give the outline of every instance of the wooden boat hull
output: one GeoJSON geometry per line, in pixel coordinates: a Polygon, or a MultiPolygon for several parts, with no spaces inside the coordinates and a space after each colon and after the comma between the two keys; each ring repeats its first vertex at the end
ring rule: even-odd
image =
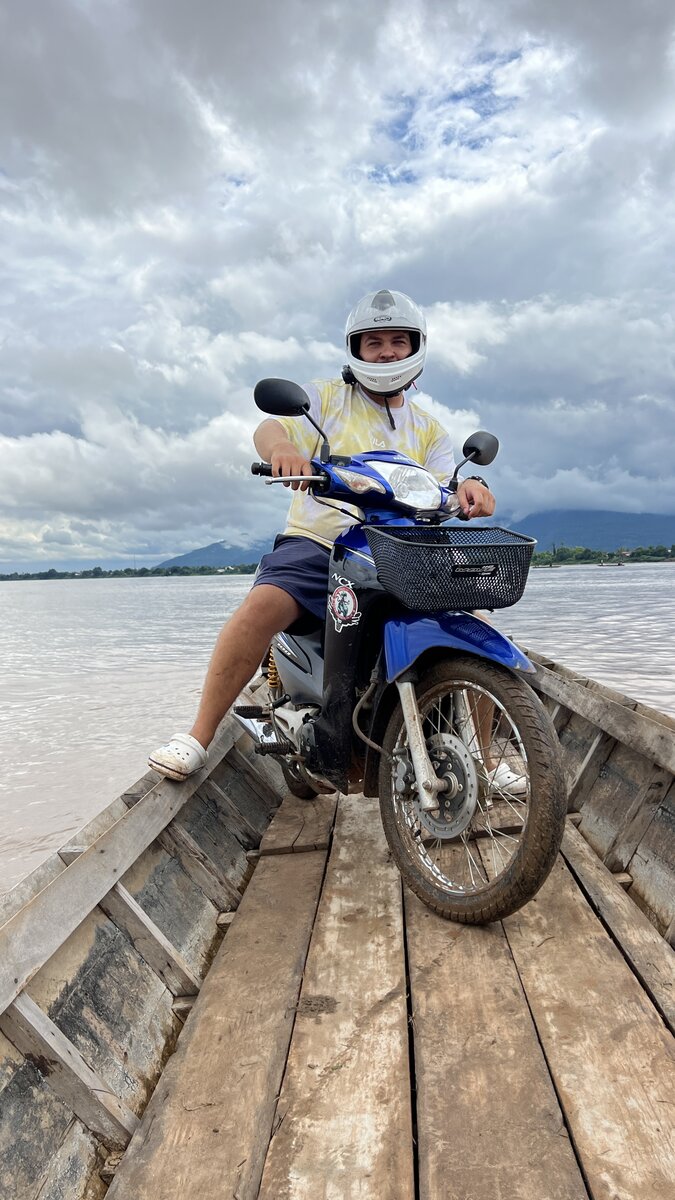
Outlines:
{"type": "Polygon", "coordinates": [[[226,721],[204,771],[181,786],[147,775],[0,902],[0,1196],[26,1200],[147,1200],[196,1192],[209,1197],[356,1195],[398,1200],[456,1194],[546,1196],[583,1198],[590,1177],[593,1196],[667,1197],[670,1185],[664,1136],[672,1126],[673,1083],[659,1074],[658,1133],[650,1092],[657,1060],[671,1063],[675,989],[671,947],[675,926],[675,721],[536,657],[534,684],[552,713],[568,769],[570,818],[559,865],[535,901],[502,925],[475,930],[442,922],[402,891],[383,841],[376,805],[351,796],[308,803],[286,798],[278,769],[253,755],[249,739],[226,721]],[[614,1087],[632,1057],[633,1079],[614,1087]],[[651,1082],[635,1066],[635,1055],[648,1062],[651,1082]],[[490,1131],[490,1154],[480,1143],[490,1131]]]}
{"type": "Polygon", "coordinates": [[[568,811],[580,814],[576,823],[582,835],[611,872],[618,876],[631,897],[672,946],[675,940],[675,719],[529,652],[538,668],[533,684],[551,713],[560,740],[568,775],[568,811]]]}

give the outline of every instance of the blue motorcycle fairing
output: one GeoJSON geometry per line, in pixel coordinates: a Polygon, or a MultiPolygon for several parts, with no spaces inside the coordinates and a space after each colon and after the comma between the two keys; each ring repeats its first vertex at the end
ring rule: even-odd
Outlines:
{"type": "Polygon", "coordinates": [[[534,674],[536,668],[517,646],[490,624],[469,613],[463,612],[441,613],[435,616],[423,616],[412,612],[388,620],[385,624],[384,635],[387,681],[391,682],[414,663],[425,650],[443,646],[477,655],[512,669],[534,674]]]}
{"type": "MultiPolygon", "coordinates": [[[[330,498],[347,503],[363,510],[365,523],[390,524],[415,524],[413,510],[406,504],[396,502],[394,492],[388,480],[377,471],[378,461],[427,470],[422,465],[402,452],[390,450],[378,451],[372,450],[346,458],[337,463],[322,463],[317,457],[311,460],[313,467],[319,472],[328,477],[330,498]],[[356,493],[335,472],[341,469],[346,469],[366,479],[376,480],[379,487],[365,493],[356,493]]],[[[442,493],[448,489],[441,488],[442,493]]]]}
{"type": "MultiPolygon", "coordinates": [[[[376,570],[368,541],[365,534],[367,522],[355,524],[342,532],[337,538],[334,544],[340,554],[351,551],[368,559],[371,565],[373,576],[376,577],[376,570]]],[[[376,524],[409,526],[415,524],[411,517],[397,513],[376,510],[377,520],[376,524]]]]}
{"type": "MultiPolygon", "coordinates": [[[[526,656],[510,640],[491,624],[468,612],[456,611],[427,616],[412,611],[386,621],[384,629],[385,656],[389,683],[412,664],[421,653],[436,646],[444,646],[478,655],[501,664],[512,670],[534,673],[537,669],[526,656]]],[[[363,525],[354,525],[339,536],[333,549],[337,558],[346,555],[348,559],[355,553],[362,559],[368,558],[374,578],[376,573],[363,525]]],[[[407,518],[399,523],[411,523],[407,518]]]]}

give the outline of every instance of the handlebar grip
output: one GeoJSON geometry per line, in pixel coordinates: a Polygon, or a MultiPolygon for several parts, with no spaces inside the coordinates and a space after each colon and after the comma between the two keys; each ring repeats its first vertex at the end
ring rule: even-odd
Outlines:
{"type": "Polygon", "coordinates": [[[263,462],[254,462],[251,466],[251,473],[254,475],[272,477],[272,471],[271,464],[263,462]]]}

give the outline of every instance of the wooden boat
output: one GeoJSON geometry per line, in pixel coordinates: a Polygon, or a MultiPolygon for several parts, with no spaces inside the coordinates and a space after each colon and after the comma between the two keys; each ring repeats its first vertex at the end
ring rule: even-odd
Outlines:
{"type": "Polygon", "coordinates": [[[570,813],[561,858],[535,901],[501,924],[479,929],[442,922],[404,891],[386,850],[375,803],[352,795],[301,802],[285,795],[276,767],[254,755],[247,736],[225,722],[204,771],[181,786],[145,776],[0,901],[0,1197],[10,1200],[166,1200],[184,1196],[401,1200],[471,1197],[528,1200],[672,1200],[675,1174],[673,1044],[675,1013],[675,720],[534,655],[539,667],[534,683],[553,715],[568,769],[570,813]]]}

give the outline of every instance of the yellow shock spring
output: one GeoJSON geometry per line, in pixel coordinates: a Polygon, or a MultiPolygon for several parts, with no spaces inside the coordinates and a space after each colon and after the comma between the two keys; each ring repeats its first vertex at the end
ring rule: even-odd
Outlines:
{"type": "Polygon", "coordinates": [[[268,676],[267,680],[269,689],[273,690],[279,687],[280,683],[278,672],[272,649],[270,647],[268,659],[268,676]]]}

